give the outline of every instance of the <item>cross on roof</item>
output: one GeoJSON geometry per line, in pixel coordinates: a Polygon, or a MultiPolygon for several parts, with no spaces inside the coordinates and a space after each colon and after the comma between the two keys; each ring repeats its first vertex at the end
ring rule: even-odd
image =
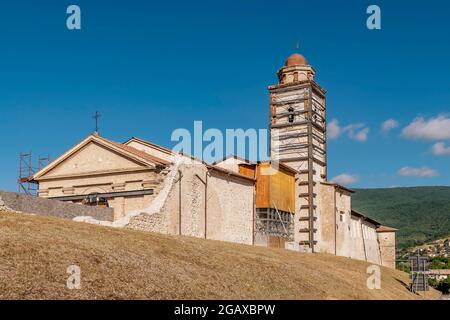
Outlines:
{"type": "Polygon", "coordinates": [[[98,133],[98,123],[99,119],[101,116],[99,112],[97,111],[96,111],[94,116],[92,118],[96,119],[95,120],[95,132],[98,133]]]}

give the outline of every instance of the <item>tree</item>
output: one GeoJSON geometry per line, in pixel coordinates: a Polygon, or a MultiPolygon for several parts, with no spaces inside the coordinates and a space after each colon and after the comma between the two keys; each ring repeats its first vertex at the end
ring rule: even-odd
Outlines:
{"type": "Polygon", "coordinates": [[[436,288],[436,289],[440,291],[444,294],[449,294],[450,292],[450,277],[448,277],[448,278],[439,282],[436,288]]]}
{"type": "Polygon", "coordinates": [[[438,285],[439,285],[439,281],[434,278],[429,278],[429,282],[428,280],[430,286],[436,289],[437,289],[438,285]]]}
{"type": "Polygon", "coordinates": [[[450,267],[450,262],[448,258],[442,257],[434,257],[431,261],[429,267],[431,269],[449,269],[450,267]]]}

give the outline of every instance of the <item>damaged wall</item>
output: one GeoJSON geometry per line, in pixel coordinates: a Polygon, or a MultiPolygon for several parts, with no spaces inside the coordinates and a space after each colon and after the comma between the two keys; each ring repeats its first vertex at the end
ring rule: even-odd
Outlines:
{"type": "Polygon", "coordinates": [[[254,186],[254,180],[208,168],[205,164],[197,164],[183,164],[178,167],[173,167],[172,170],[176,170],[176,179],[174,180],[163,206],[158,213],[148,214],[144,212],[132,218],[127,226],[129,228],[171,234],[177,234],[226,241],[249,244],[253,244],[254,186]],[[205,196],[207,200],[205,207],[205,196]],[[205,195],[205,186],[207,191],[205,195]]]}

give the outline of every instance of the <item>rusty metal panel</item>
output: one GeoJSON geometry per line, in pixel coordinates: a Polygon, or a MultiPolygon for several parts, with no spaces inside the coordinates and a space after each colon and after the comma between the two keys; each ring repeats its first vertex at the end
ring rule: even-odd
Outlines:
{"type": "Polygon", "coordinates": [[[257,165],[256,186],[256,208],[269,208],[270,206],[270,176],[261,174],[261,169],[263,168],[267,168],[271,165],[263,164],[259,164],[257,165]]]}
{"type": "Polygon", "coordinates": [[[288,212],[295,212],[295,175],[281,168],[280,167],[276,174],[270,176],[270,183],[269,181],[270,189],[269,193],[270,195],[270,207],[283,211],[288,212]]]}
{"type": "Polygon", "coordinates": [[[256,172],[256,208],[271,208],[287,212],[295,212],[295,174],[279,167],[277,171],[273,174],[269,175],[262,174],[262,170],[270,168],[271,164],[269,163],[261,163],[257,165],[256,172]]]}
{"type": "Polygon", "coordinates": [[[248,177],[255,178],[255,172],[256,168],[255,165],[249,164],[240,164],[239,167],[239,173],[248,177]]]}

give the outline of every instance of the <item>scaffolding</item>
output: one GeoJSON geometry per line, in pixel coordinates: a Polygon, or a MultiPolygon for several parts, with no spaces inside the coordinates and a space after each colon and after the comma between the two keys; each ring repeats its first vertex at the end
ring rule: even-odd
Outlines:
{"type": "Polygon", "coordinates": [[[271,236],[284,237],[291,241],[293,240],[294,232],[293,227],[294,229],[294,216],[292,213],[278,210],[277,208],[256,208],[256,231],[259,233],[271,236]]]}
{"type": "Polygon", "coordinates": [[[50,161],[50,156],[43,157],[39,156],[37,160],[37,167],[33,165],[33,154],[31,151],[27,153],[20,153],[19,158],[19,167],[18,188],[18,192],[26,194],[32,196],[38,196],[38,186],[36,182],[32,178],[35,172],[36,172],[47,166],[50,161]]]}
{"type": "Polygon", "coordinates": [[[410,279],[411,279],[410,290],[415,293],[419,291],[423,291],[424,292],[429,291],[429,282],[428,284],[429,276],[429,271],[428,258],[425,256],[420,256],[418,250],[418,255],[410,257],[411,270],[410,279]]]}
{"type": "Polygon", "coordinates": [[[50,163],[50,155],[48,155],[44,157],[39,156],[38,161],[38,166],[37,171],[39,171],[45,167],[50,163]]]}

